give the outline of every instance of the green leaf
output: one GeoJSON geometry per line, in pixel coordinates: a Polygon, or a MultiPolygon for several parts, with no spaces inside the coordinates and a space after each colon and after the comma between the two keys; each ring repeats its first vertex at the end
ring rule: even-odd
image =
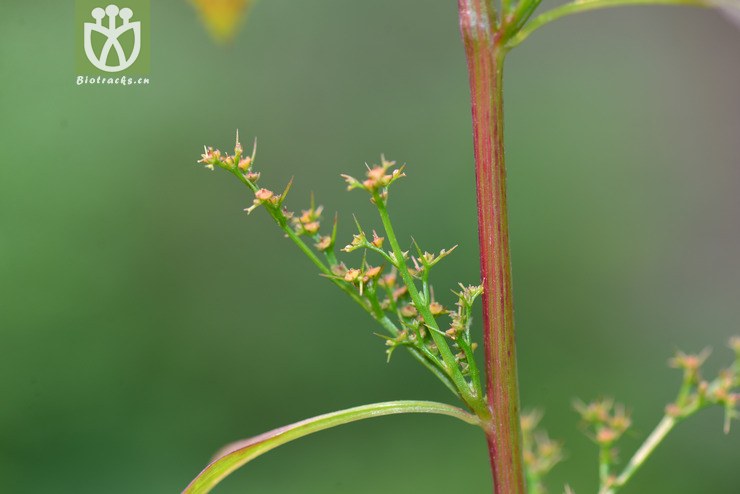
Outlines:
{"type": "Polygon", "coordinates": [[[204,494],[209,492],[222,480],[235,470],[257,457],[281,445],[319,431],[361,420],[388,415],[407,413],[428,413],[452,416],[473,425],[479,425],[478,419],[462,409],[446,404],[424,401],[395,401],[367,405],[330,413],[285,426],[245,440],[230,444],[218,452],[214,460],[188,485],[182,494],[204,494]]]}
{"type": "Polygon", "coordinates": [[[536,30],[560,18],[575,14],[608,8],[632,5],[665,5],[703,7],[717,7],[729,18],[736,21],[740,19],[740,15],[738,7],[738,0],[574,0],[543,13],[533,19],[522,28],[507,41],[506,46],[510,49],[520,44],[536,30]]]}

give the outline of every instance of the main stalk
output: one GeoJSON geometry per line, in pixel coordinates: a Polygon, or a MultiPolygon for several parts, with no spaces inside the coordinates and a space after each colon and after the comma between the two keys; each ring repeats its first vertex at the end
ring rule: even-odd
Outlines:
{"type": "Polygon", "coordinates": [[[525,494],[525,488],[522,458],[518,384],[516,362],[507,206],[503,127],[503,66],[505,55],[502,38],[503,28],[498,28],[491,0],[458,0],[460,23],[469,71],[473,127],[481,275],[484,292],[482,298],[488,406],[491,414],[487,437],[495,494],[525,494]]]}

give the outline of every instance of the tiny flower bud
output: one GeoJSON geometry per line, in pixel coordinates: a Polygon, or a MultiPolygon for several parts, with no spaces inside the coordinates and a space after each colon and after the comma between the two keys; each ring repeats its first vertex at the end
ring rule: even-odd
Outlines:
{"type": "Polygon", "coordinates": [[[418,313],[416,308],[411,304],[407,304],[400,309],[400,312],[403,317],[411,318],[416,316],[418,313]]]}
{"type": "Polygon", "coordinates": [[[366,281],[377,278],[380,274],[382,270],[382,266],[378,266],[374,267],[371,267],[366,270],[365,275],[365,281],[366,281]]]}
{"type": "Polygon", "coordinates": [[[331,266],[331,270],[333,274],[337,276],[344,277],[348,270],[344,263],[339,263],[341,264],[336,264],[331,266]]]}
{"type": "Polygon", "coordinates": [[[304,230],[308,233],[312,235],[317,233],[320,227],[320,223],[317,221],[315,221],[304,225],[304,230]]]}
{"type": "Polygon", "coordinates": [[[682,411],[680,407],[676,404],[674,403],[670,403],[672,404],[667,405],[665,409],[665,413],[669,416],[674,418],[678,418],[682,415],[682,411]]]}
{"type": "Polygon", "coordinates": [[[255,196],[258,200],[263,201],[267,201],[273,198],[274,194],[272,191],[262,188],[255,192],[255,196]]]}
{"type": "Polygon", "coordinates": [[[251,166],[251,157],[247,156],[248,157],[241,158],[239,162],[238,167],[240,171],[244,172],[248,171],[251,166]]]}
{"type": "Polygon", "coordinates": [[[405,286],[401,286],[403,287],[400,287],[395,290],[394,291],[392,295],[394,300],[397,300],[407,294],[408,290],[409,289],[405,286]]]}
{"type": "Polygon", "coordinates": [[[384,237],[379,237],[375,231],[373,231],[373,237],[372,244],[376,247],[381,249],[384,241],[384,237]]]}
{"type": "Polygon", "coordinates": [[[328,250],[332,247],[333,241],[332,243],[332,238],[329,236],[322,236],[319,241],[319,242],[315,244],[316,248],[321,251],[323,252],[328,250]]]}
{"type": "Polygon", "coordinates": [[[396,276],[395,269],[394,267],[394,271],[386,275],[384,275],[380,281],[381,285],[389,288],[393,288],[395,286],[396,280],[396,276]]]}
{"type": "Polygon", "coordinates": [[[221,153],[219,150],[215,150],[211,147],[204,147],[205,152],[201,155],[201,159],[197,163],[203,163],[208,169],[213,170],[215,165],[220,165],[221,153]]]}
{"type": "Polygon", "coordinates": [[[355,281],[359,278],[360,274],[361,273],[359,269],[349,269],[344,276],[344,280],[351,283],[355,281]]]}
{"type": "Polygon", "coordinates": [[[431,312],[433,316],[436,316],[446,313],[445,309],[444,308],[440,303],[436,302],[432,302],[429,307],[430,311],[431,312]]]}
{"type": "Polygon", "coordinates": [[[596,440],[599,444],[604,445],[608,445],[614,442],[618,437],[617,432],[610,428],[605,427],[597,430],[596,440]]]}
{"type": "Polygon", "coordinates": [[[521,425],[523,433],[528,433],[533,432],[541,420],[542,418],[542,413],[538,411],[529,411],[531,412],[522,413],[521,418],[521,425]]]}
{"type": "Polygon", "coordinates": [[[235,166],[234,156],[226,155],[223,161],[224,166],[226,169],[233,170],[235,166]]]}
{"type": "Polygon", "coordinates": [[[705,350],[698,354],[686,354],[682,352],[678,352],[669,362],[672,367],[682,369],[689,374],[694,376],[697,375],[698,371],[706,359],[709,355],[709,350],[705,350]]]}

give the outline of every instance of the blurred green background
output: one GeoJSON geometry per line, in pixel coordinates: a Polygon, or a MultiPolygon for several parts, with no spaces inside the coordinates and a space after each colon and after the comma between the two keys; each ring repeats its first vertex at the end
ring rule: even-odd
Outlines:
{"type": "MultiPolygon", "coordinates": [[[[376,222],[365,196],[344,192],[339,173],[361,173],[364,163],[385,155],[408,164],[408,179],[399,185],[390,205],[403,238],[412,234],[427,250],[461,244],[436,275],[437,293],[449,304],[448,287],[478,280],[467,74],[453,0],[262,0],[231,46],[214,44],[187,1],[152,1],[151,85],[142,87],[75,87],[73,2],[3,0],[0,11],[0,261],[0,491],[11,493],[178,493],[223,443],[334,409],[389,399],[451,399],[447,391],[402,351],[388,364],[371,320],[322,278],[262,214],[244,215],[250,198],[234,179],[195,165],[203,144],[230,148],[237,127],[246,143],[259,136],[258,168],[265,184],[279,188],[295,175],[290,207],[301,209],[312,190],[330,214],[342,212],[340,238],[350,240],[352,211],[369,227],[376,222]]],[[[675,349],[715,348],[710,370],[731,359],[723,343],[740,327],[740,33],[714,12],[675,8],[630,8],[570,18],[540,31],[509,57],[506,79],[512,247],[523,405],[546,409],[544,425],[565,443],[569,459],[550,476],[551,493],[568,481],[579,494],[595,491],[596,449],[579,431],[570,400],[611,395],[633,408],[636,432],[621,444],[625,459],[653,426],[678,387],[678,376],[665,362],[675,349]]],[[[491,492],[485,445],[477,430],[444,417],[401,416],[354,424],[307,438],[259,459],[223,483],[216,493],[491,492]]],[[[624,493],[740,493],[740,435],[723,436],[720,410],[711,410],[681,426],[624,493]]]]}

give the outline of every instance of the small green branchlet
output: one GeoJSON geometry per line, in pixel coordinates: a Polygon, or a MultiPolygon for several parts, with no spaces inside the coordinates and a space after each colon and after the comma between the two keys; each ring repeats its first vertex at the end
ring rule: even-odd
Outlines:
{"type": "Polygon", "coordinates": [[[562,444],[551,439],[547,433],[539,427],[543,415],[541,411],[533,410],[521,414],[521,423],[523,447],[523,459],[529,494],[543,494],[547,492],[544,482],[544,478],[564,457],[562,444]]]}
{"type": "Polygon", "coordinates": [[[724,431],[729,434],[731,421],[739,417],[736,408],[738,401],[738,387],[740,387],[740,354],[738,350],[738,337],[732,337],[728,345],[735,353],[735,359],[731,366],[720,371],[715,378],[710,381],[703,379],[701,372],[701,368],[709,355],[709,351],[705,350],[699,354],[693,355],[678,352],[669,362],[671,366],[683,370],[684,375],[681,391],[676,401],[666,406],[666,414],[676,419],[685,418],[708,406],[715,405],[721,406],[725,412],[724,431]]]}
{"type": "Polygon", "coordinates": [[[480,286],[461,287],[456,304],[458,311],[450,312],[434,298],[429,278],[431,269],[455,250],[456,246],[434,254],[423,250],[413,241],[418,255],[413,256],[401,249],[391,224],[387,209],[390,186],[405,175],[402,168],[381,156],[381,164],[368,166],[363,181],[343,174],[349,190],[360,189],[368,193],[372,202],[378,209],[385,231],[384,237],[374,231],[368,236],[355,217],[357,232],[341,251],[345,253],[361,251],[363,256],[359,265],[348,265],[338,259],[336,250],[337,226],[336,216],[331,233],[322,231],[323,206],[316,206],[312,195],[309,207],[297,215],[285,208],[283,204],[292,184],[292,179],[281,195],[256,184],[259,174],[253,170],[255,152],[246,157],[237,135],[234,155],[223,154],[220,150],[207,147],[199,162],[211,169],[218,167],[228,171],[241,180],[253,192],[252,204],[244,210],[250,213],[260,207],[266,209],[283,231],[319,268],[323,276],[329,279],[352,298],[384,327],[388,359],[397,347],[405,347],[464,401],[470,409],[484,416],[487,412],[482,386],[473,353],[478,344],[471,340],[470,329],[472,303],[483,292],[480,286]],[[450,329],[442,330],[436,318],[449,313],[452,320],[450,329]],[[391,248],[383,250],[387,238],[391,248]],[[312,239],[311,247],[302,237],[312,239]],[[378,262],[372,262],[367,258],[376,256],[378,262]]]}
{"type": "Polygon", "coordinates": [[[666,406],[664,417],[630,460],[621,473],[616,474],[613,469],[616,459],[615,444],[631,426],[631,421],[624,407],[616,404],[610,399],[599,400],[586,404],[577,401],[574,406],[586,426],[586,433],[599,447],[600,494],[613,494],[627,483],[677,423],[710,406],[721,406],[725,411],[724,431],[728,434],[731,420],[738,417],[736,407],[739,399],[738,388],[740,381],[740,353],[738,349],[740,339],[733,336],[728,345],[735,353],[735,359],[731,366],[723,370],[712,380],[706,380],[702,374],[702,367],[710,353],[708,349],[696,354],[678,353],[668,361],[670,366],[683,371],[682,383],[676,400],[666,406]]]}

